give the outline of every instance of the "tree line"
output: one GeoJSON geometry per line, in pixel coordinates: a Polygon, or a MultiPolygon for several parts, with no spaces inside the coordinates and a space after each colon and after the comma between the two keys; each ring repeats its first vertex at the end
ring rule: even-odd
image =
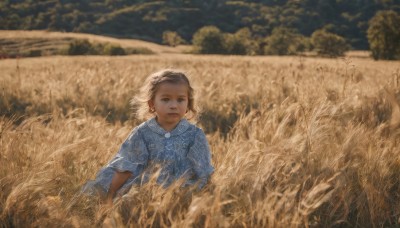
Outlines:
{"type": "Polygon", "coordinates": [[[0,4],[0,29],[42,29],[72,32],[80,32],[146,40],[154,42],[170,44],[199,42],[194,35],[204,28],[210,29],[210,26],[224,34],[224,43],[230,44],[229,48],[223,47],[225,53],[275,53],[274,47],[268,44],[279,42],[279,35],[287,35],[294,44],[287,48],[289,53],[314,46],[316,42],[306,41],[305,37],[322,37],[327,35],[336,40],[344,39],[345,43],[344,47],[367,51],[371,46],[369,30],[371,19],[381,11],[400,12],[400,3],[396,0],[361,0],[353,1],[331,0],[250,0],[240,1],[218,0],[170,0],[166,1],[122,0],[44,0],[40,1],[22,0],[2,0],[0,4]],[[239,41],[244,37],[249,37],[245,52],[239,41]]]}
{"type": "MultiPolygon", "coordinates": [[[[194,52],[204,54],[221,54],[244,55],[295,55],[307,51],[314,51],[321,56],[335,57],[344,55],[351,47],[344,37],[330,32],[325,29],[320,29],[313,32],[310,37],[303,36],[294,29],[283,27],[278,27],[274,28],[271,34],[262,40],[253,40],[251,32],[248,28],[241,29],[234,33],[224,33],[215,26],[205,26],[200,29],[194,34],[192,42],[195,48],[194,52]]],[[[367,37],[373,59],[400,60],[400,15],[394,11],[389,10],[387,11],[378,11],[374,17],[369,22],[369,26],[367,32],[367,37]]],[[[174,39],[168,39],[164,42],[169,43],[181,40],[178,34],[168,31],[168,38],[173,37],[178,37],[174,39]]]]}

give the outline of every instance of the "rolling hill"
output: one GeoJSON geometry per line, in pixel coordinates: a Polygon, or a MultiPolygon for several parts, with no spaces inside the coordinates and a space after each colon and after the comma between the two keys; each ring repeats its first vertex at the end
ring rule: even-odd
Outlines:
{"type": "MultiPolygon", "coordinates": [[[[5,56],[27,56],[50,55],[59,54],[61,50],[66,49],[70,43],[76,40],[87,40],[91,43],[99,44],[111,44],[120,46],[123,48],[127,48],[141,50],[146,53],[153,53],[157,54],[164,53],[180,53],[190,51],[190,46],[183,46],[173,47],[165,46],[145,41],[132,39],[120,39],[97,35],[79,33],[59,32],[53,32],[37,30],[38,31],[12,30],[0,30],[0,55],[5,56]]],[[[138,53],[142,53],[139,50],[138,53]]]]}

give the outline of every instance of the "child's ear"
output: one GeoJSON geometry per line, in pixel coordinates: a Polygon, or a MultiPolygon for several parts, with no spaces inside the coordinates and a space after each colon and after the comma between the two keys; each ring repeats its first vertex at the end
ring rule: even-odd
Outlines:
{"type": "Polygon", "coordinates": [[[154,104],[153,100],[149,100],[148,103],[148,105],[150,110],[154,109],[154,104]]]}

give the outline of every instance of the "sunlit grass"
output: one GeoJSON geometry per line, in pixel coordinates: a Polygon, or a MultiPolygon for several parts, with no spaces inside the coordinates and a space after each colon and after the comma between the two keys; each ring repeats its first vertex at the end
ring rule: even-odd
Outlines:
{"type": "Polygon", "coordinates": [[[400,211],[399,186],[400,158],[398,125],[400,112],[397,102],[400,72],[397,62],[377,62],[367,59],[323,59],[299,57],[257,57],[160,55],[156,56],[96,57],[58,57],[4,60],[0,61],[0,110],[2,116],[0,120],[0,224],[7,226],[116,226],[173,226],[177,227],[200,226],[212,227],[221,226],[268,227],[346,226],[351,227],[396,226],[400,211]],[[129,103],[148,74],[166,67],[182,69],[188,72],[197,92],[197,101],[203,109],[198,123],[207,133],[212,150],[215,172],[206,188],[199,192],[173,186],[166,190],[152,182],[140,188],[135,187],[124,197],[116,201],[113,207],[108,208],[97,200],[80,195],[79,188],[89,179],[93,179],[96,173],[114,154],[131,129],[140,122],[134,117],[129,103]]]}

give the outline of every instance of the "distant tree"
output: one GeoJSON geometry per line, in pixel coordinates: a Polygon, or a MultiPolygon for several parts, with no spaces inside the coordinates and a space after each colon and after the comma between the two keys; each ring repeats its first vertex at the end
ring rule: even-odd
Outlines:
{"type": "Polygon", "coordinates": [[[213,25],[224,31],[232,32],[244,27],[250,28],[252,32],[252,37],[260,43],[259,54],[263,48],[265,42],[260,40],[270,33],[273,28],[280,26],[296,29],[299,33],[308,36],[317,29],[328,25],[333,27],[327,31],[344,36],[348,42],[358,49],[369,49],[366,33],[368,28],[368,22],[378,10],[391,10],[400,13],[400,0],[359,0],[355,1],[333,0],[255,0],[238,1],[226,0],[172,0],[168,1],[124,0],[48,0],[44,1],[24,0],[0,0],[0,29],[53,30],[71,32],[81,32],[115,36],[119,37],[141,39],[161,43],[163,32],[171,28],[186,40],[190,40],[198,29],[205,25],[213,25]],[[126,26],[132,24],[136,26],[126,26]]]}
{"type": "Polygon", "coordinates": [[[94,52],[97,52],[93,46],[89,41],[85,39],[86,40],[75,40],[69,44],[69,46],[67,52],[68,55],[81,55],[98,54],[94,52]]]}
{"type": "Polygon", "coordinates": [[[110,56],[119,55],[125,55],[126,53],[124,49],[120,46],[115,44],[111,44],[109,43],[103,46],[102,54],[107,55],[112,55],[110,56]]]}
{"type": "Polygon", "coordinates": [[[369,27],[367,31],[367,36],[371,52],[374,59],[385,59],[389,60],[400,59],[400,15],[394,11],[391,10],[387,11],[378,11],[374,17],[369,21],[369,27]]]}
{"type": "Polygon", "coordinates": [[[247,28],[242,28],[235,33],[233,34],[227,34],[225,35],[227,54],[238,55],[252,55],[256,53],[254,40],[253,42],[252,40],[252,36],[251,31],[247,28]]]}
{"type": "Polygon", "coordinates": [[[213,26],[206,26],[201,28],[193,35],[193,39],[192,42],[195,47],[196,51],[203,54],[222,54],[226,53],[225,42],[225,37],[223,33],[217,27],[213,26]]]}
{"type": "Polygon", "coordinates": [[[14,13],[15,14],[11,14],[11,15],[8,19],[5,24],[1,26],[4,27],[7,29],[18,29],[20,25],[21,21],[21,19],[19,15],[14,13]]]}
{"type": "Polygon", "coordinates": [[[315,49],[319,55],[334,57],[340,56],[344,55],[345,52],[350,49],[350,46],[349,46],[344,38],[340,36],[326,31],[321,29],[314,32],[311,37],[311,42],[314,47],[314,51],[315,49]]]}
{"type": "Polygon", "coordinates": [[[163,44],[174,47],[180,44],[182,44],[184,43],[184,39],[176,32],[170,31],[164,31],[162,36],[163,44]]]}
{"type": "Polygon", "coordinates": [[[63,28],[62,11],[62,5],[59,1],[55,6],[49,13],[51,14],[49,23],[48,24],[48,29],[51,30],[57,30],[61,28],[63,28]]]}
{"type": "Polygon", "coordinates": [[[271,35],[265,39],[264,54],[271,55],[293,55],[305,50],[306,48],[305,38],[301,35],[296,32],[295,30],[283,27],[278,27],[273,30],[271,35]]]}

